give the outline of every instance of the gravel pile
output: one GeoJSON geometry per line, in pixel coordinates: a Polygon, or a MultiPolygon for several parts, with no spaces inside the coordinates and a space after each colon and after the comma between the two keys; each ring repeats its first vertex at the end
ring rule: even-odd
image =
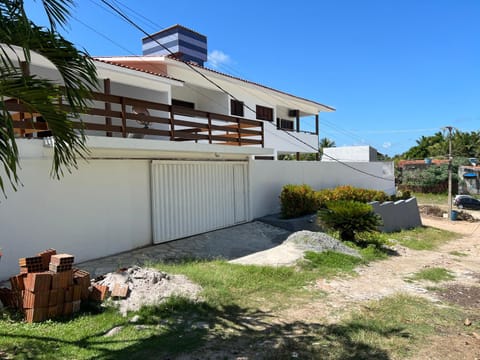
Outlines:
{"type": "Polygon", "coordinates": [[[338,240],[332,237],[325,233],[321,232],[313,232],[305,230],[292,233],[283,244],[293,244],[297,248],[306,251],[312,251],[319,252],[328,251],[328,250],[342,253],[358,257],[361,257],[359,253],[355,250],[345,245],[338,240]]]}
{"type": "Polygon", "coordinates": [[[129,311],[134,311],[138,310],[144,305],[153,305],[158,304],[172,296],[179,296],[186,297],[193,300],[198,300],[198,295],[202,289],[199,285],[193,283],[182,275],[170,275],[163,272],[148,268],[142,268],[138,266],[134,266],[123,271],[112,272],[105,275],[95,283],[101,285],[105,285],[109,287],[110,291],[116,287],[128,286],[127,298],[110,298],[114,305],[118,306],[120,312],[124,315],[129,311]]]}

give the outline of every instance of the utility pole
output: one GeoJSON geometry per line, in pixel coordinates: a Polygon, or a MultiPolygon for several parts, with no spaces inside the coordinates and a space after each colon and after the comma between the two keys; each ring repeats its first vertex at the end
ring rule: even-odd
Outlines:
{"type": "Polygon", "coordinates": [[[452,143],[451,138],[453,127],[451,126],[445,126],[444,129],[448,130],[449,143],[448,164],[448,216],[452,221],[452,143]]]}

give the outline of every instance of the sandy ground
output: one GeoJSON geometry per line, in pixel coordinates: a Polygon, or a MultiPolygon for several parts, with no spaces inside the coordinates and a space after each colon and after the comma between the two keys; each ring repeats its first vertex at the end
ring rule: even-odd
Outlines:
{"type": "MultiPolygon", "coordinates": [[[[289,309],[280,316],[286,321],[308,321],[312,319],[311,314],[320,314],[332,323],[337,322],[346,311],[351,311],[363,307],[366,301],[377,300],[390,295],[401,293],[424,297],[434,302],[440,301],[440,295],[426,290],[429,285],[437,285],[426,282],[408,282],[404,280],[414,273],[429,267],[441,267],[450,270],[455,276],[454,280],[442,283],[442,287],[445,286],[461,290],[456,292],[448,300],[462,306],[479,309],[477,321],[480,321],[480,223],[454,222],[439,218],[422,217],[423,225],[451,231],[463,234],[459,239],[451,241],[434,251],[417,251],[399,246],[395,247],[399,256],[393,256],[387,260],[375,262],[357,269],[359,276],[348,278],[339,278],[331,280],[319,279],[314,286],[327,294],[327,298],[306,305],[300,308],[289,309]],[[464,256],[456,256],[451,252],[461,252],[464,256]],[[467,293],[473,290],[472,295],[467,298],[467,293]]],[[[418,352],[412,359],[480,359],[480,340],[466,333],[452,335],[447,338],[440,336],[433,338],[428,346],[418,352]]]]}

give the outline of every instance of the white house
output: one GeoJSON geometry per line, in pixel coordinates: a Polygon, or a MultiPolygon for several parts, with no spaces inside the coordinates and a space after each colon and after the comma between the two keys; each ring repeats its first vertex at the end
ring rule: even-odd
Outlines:
{"type": "MultiPolygon", "coordinates": [[[[358,165],[358,172],[336,163],[271,161],[258,159],[274,159],[279,152],[314,152],[318,147],[318,114],[323,111],[334,111],[331,107],[258,84],[201,67],[207,42],[202,42],[202,35],[178,25],[152,36],[169,44],[173,52],[190,63],[157,52],[155,43],[144,39],[144,56],[97,58],[95,62],[101,83],[90,110],[82,118],[90,151],[87,161],[80,163],[79,169],[58,181],[49,178],[54,143],[49,142],[47,125],[35,113],[33,118],[22,111],[21,104],[11,103],[17,134],[21,169],[19,175],[23,184],[18,192],[9,191],[6,199],[0,201],[0,246],[4,253],[0,265],[0,280],[18,271],[18,258],[31,255],[48,248],[74,254],[78,262],[205,232],[241,223],[279,211],[278,196],[282,186],[288,183],[307,183],[315,188],[332,187],[345,184],[394,192],[393,163],[367,163],[358,165]],[[313,133],[303,132],[302,122],[308,120],[313,133]]],[[[53,80],[59,78],[54,66],[37,54],[31,54],[30,73],[53,80]]],[[[17,54],[21,60],[22,54],[20,48],[17,54]]]]}

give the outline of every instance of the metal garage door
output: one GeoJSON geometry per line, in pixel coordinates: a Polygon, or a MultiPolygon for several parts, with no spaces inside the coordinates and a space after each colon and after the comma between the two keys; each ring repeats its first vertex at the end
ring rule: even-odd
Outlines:
{"type": "Polygon", "coordinates": [[[248,164],[244,162],[173,161],[153,161],[152,166],[152,214],[154,242],[159,243],[189,236],[248,221],[248,164]]]}

